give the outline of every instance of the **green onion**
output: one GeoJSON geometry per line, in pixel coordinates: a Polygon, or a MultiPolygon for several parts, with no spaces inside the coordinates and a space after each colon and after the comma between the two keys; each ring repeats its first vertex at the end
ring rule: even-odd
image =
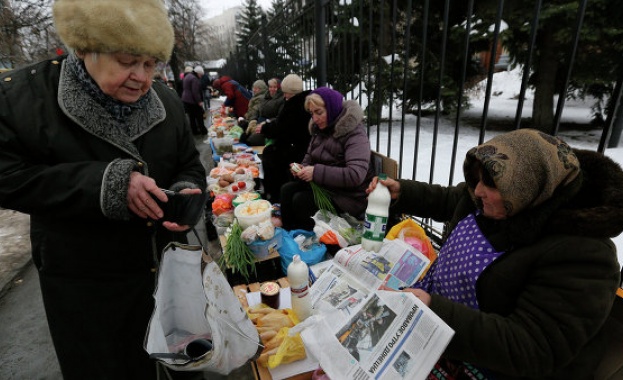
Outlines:
{"type": "MultiPolygon", "coordinates": [[[[330,198],[328,191],[324,189],[314,182],[310,181],[310,185],[312,190],[315,204],[319,210],[323,212],[323,216],[327,217],[326,212],[330,212],[334,215],[337,215],[337,212],[330,198]]],[[[304,168],[297,163],[292,163],[291,169],[295,172],[299,172],[304,168]]]]}
{"type": "Polygon", "coordinates": [[[326,212],[330,212],[335,215],[337,215],[337,212],[330,198],[328,191],[324,189],[317,184],[311,180],[310,184],[314,197],[314,201],[319,210],[326,212]]]}
{"type": "Polygon", "coordinates": [[[250,268],[255,275],[256,273],[256,263],[255,256],[251,250],[241,238],[242,229],[236,219],[231,226],[231,232],[228,236],[223,254],[220,259],[219,264],[223,267],[230,267],[233,273],[239,272],[245,279],[248,284],[250,277],[250,268]]]}

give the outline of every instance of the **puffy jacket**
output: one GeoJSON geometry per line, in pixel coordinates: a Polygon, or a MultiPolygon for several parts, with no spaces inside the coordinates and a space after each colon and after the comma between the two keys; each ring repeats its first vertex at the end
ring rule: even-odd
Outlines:
{"type": "Polygon", "coordinates": [[[374,168],[371,164],[371,152],[369,140],[363,122],[363,111],[357,102],[350,100],[343,102],[343,110],[333,125],[321,130],[310,120],[309,126],[312,137],[302,165],[314,165],[313,181],[330,192],[334,201],[343,211],[348,213],[356,218],[363,219],[367,202],[367,195],[365,191],[374,174],[374,168]]]}

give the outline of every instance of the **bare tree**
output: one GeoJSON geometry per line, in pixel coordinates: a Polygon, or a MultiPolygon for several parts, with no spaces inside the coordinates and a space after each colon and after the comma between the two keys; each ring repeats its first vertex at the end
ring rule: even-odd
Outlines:
{"type": "Polygon", "coordinates": [[[199,49],[197,48],[205,37],[205,29],[201,20],[201,16],[203,11],[197,0],[167,0],[166,4],[168,8],[169,18],[173,26],[175,35],[175,43],[170,62],[171,69],[173,73],[177,86],[179,86],[179,74],[183,66],[185,61],[195,61],[200,60],[198,53],[199,49]]]}
{"type": "Polygon", "coordinates": [[[57,48],[62,46],[54,29],[51,14],[51,0],[0,0],[0,65],[11,67],[17,67],[27,63],[54,56],[57,48]]]}

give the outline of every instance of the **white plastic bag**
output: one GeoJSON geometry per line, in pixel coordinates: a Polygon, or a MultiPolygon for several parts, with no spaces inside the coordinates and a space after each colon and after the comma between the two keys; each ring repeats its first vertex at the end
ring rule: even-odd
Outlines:
{"type": "Polygon", "coordinates": [[[255,358],[261,348],[261,342],[257,331],[244,310],[217,264],[205,254],[200,246],[185,245],[171,242],[164,250],[155,295],[155,306],[149,325],[144,347],[151,357],[159,361],[168,367],[180,371],[208,371],[226,374],[255,358]],[[206,265],[201,272],[202,260],[206,265]]]}
{"type": "Polygon", "coordinates": [[[320,241],[326,244],[339,245],[340,248],[344,248],[351,245],[360,244],[362,233],[360,223],[356,225],[341,217],[335,215],[328,211],[318,210],[313,217],[315,224],[313,231],[319,237],[320,241]]]}

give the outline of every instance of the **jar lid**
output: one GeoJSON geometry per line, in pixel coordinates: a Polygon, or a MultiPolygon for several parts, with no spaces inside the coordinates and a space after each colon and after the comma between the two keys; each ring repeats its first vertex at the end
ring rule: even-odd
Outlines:
{"type": "Polygon", "coordinates": [[[260,287],[260,292],[264,294],[269,296],[273,295],[278,294],[280,290],[280,285],[275,282],[264,282],[260,287]]]}

